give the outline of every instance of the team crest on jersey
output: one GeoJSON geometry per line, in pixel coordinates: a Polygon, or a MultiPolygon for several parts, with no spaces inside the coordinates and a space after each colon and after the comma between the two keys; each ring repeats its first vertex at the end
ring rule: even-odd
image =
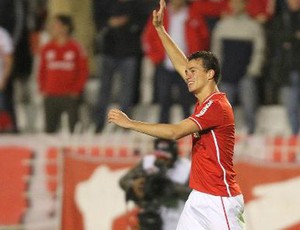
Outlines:
{"type": "Polygon", "coordinates": [[[213,102],[213,100],[209,100],[207,103],[202,109],[196,116],[197,117],[199,117],[203,116],[212,104],[213,102]]]}

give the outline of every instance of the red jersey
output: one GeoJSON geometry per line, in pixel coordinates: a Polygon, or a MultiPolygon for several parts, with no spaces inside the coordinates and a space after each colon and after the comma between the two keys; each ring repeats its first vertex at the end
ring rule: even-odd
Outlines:
{"type": "Polygon", "coordinates": [[[74,94],[76,95],[82,92],[87,79],[88,73],[87,58],[85,53],[79,44],[75,40],[71,39],[62,45],[58,44],[54,41],[50,41],[50,42],[43,46],[40,56],[40,63],[38,75],[39,85],[41,92],[51,96],[64,96],[74,94]]]}
{"type": "Polygon", "coordinates": [[[217,92],[211,95],[201,104],[197,103],[193,114],[188,118],[196,123],[199,128],[199,132],[193,134],[192,161],[190,179],[190,187],[195,190],[213,195],[230,197],[241,194],[241,190],[235,180],[236,173],[233,168],[233,157],[235,137],[235,130],[233,110],[224,93],[217,92]]]}

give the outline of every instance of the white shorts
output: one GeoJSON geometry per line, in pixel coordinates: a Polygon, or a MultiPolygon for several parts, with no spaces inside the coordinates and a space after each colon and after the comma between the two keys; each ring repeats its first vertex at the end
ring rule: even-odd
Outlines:
{"type": "Polygon", "coordinates": [[[177,230],[238,230],[245,229],[243,215],[244,207],[244,203],[243,196],[239,195],[234,197],[227,197],[215,196],[193,190],[189,196],[188,200],[186,201],[184,209],[181,215],[177,226],[177,230]]]}

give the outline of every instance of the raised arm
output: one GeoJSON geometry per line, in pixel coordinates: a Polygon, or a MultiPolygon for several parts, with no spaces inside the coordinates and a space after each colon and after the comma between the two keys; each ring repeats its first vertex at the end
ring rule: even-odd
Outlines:
{"type": "Polygon", "coordinates": [[[154,10],[153,13],[153,24],[158,34],[167,53],[167,54],[174,66],[174,67],[183,78],[184,78],[187,61],[187,59],[185,55],[179,48],[173,40],[169,35],[165,29],[163,25],[163,21],[164,11],[166,7],[166,5],[165,0],[160,0],[160,6],[159,10],[154,10]]]}

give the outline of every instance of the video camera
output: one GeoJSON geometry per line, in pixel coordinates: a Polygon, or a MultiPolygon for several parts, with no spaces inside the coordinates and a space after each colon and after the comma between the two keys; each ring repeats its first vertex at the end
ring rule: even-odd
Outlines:
{"type": "Polygon", "coordinates": [[[166,173],[167,169],[161,165],[160,166],[156,168],[158,169],[156,172],[148,174],[144,172],[138,175],[136,175],[135,179],[142,178],[144,179],[143,190],[143,197],[141,198],[136,195],[133,190],[134,189],[129,189],[126,193],[126,200],[131,200],[137,203],[140,201],[149,203],[152,202],[160,202],[163,198],[168,197],[173,193],[172,187],[173,183],[167,178],[166,173]]]}
{"type": "Polygon", "coordinates": [[[162,221],[158,210],[162,205],[166,205],[171,201],[177,200],[176,196],[173,182],[167,178],[167,173],[168,168],[172,167],[173,163],[177,160],[178,153],[177,146],[176,142],[168,140],[160,139],[156,139],[154,142],[154,154],[156,157],[155,165],[156,171],[151,173],[148,173],[144,171],[140,174],[135,177],[138,178],[144,178],[143,193],[144,194],[142,198],[137,197],[132,189],[128,190],[126,197],[127,200],[131,200],[137,203],[143,203],[143,207],[141,211],[138,215],[141,230],[154,230],[152,229],[160,230],[162,226],[162,221]]]}
{"type": "MultiPolygon", "coordinates": [[[[174,141],[162,139],[155,139],[154,144],[154,150],[153,154],[156,158],[153,166],[152,167],[156,169],[155,172],[148,173],[146,169],[141,170],[138,174],[135,175],[134,179],[140,178],[144,178],[143,194],[144,192],[143,200],[149,202],[153,201],[158,200],[158,201],[166,197],[170,197],[172,193],[174,193],[173,187],[173,183],[168,179],[166,174],[168,169],[171,168],[178,157],[178,150],[177,143],[174,141]]],[[[127,200],[137,201],[139,198],[135,196],[134,192],[129,190],[127,196],[127,200]]]]}
{"type": "Polygon", "coordinates": [[[127,199],[135,201],[136,203],[143,204],[138,214],[138,218],[140,230],[162,230],[162,220],[160,214],[159,209],[165,202],[167,200],[174,195],[173,184],[166,176],[165,170],[160,170],[153,174],[148,175],[144,173],[144,184],[143,189],[144,195],[142,199],[137,198],[132,190],[127,195],[126,193],[127,199]]]}

